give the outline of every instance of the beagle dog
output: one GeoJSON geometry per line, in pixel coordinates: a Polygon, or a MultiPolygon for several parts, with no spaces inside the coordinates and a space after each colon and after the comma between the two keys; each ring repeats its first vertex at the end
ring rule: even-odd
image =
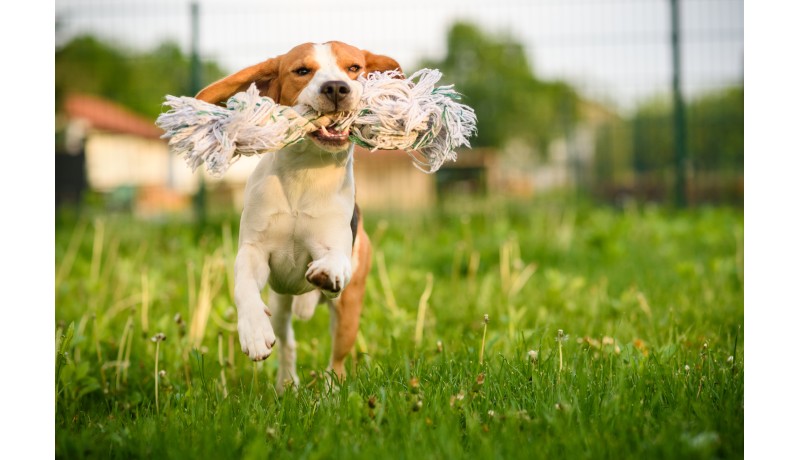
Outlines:
{"type": "MultiPolygon", "coordinates": [[[[238,330],[241,349],[254,361],[264,360],[271,355],[278,341],[279,368],[276,388],[281,392],[286,384],[299,384],[296,368],[296,344],[291,320],[293,315],[301,319],[310,319],[318,304],[327,299],[331,314],[332,351],[329,366],[341,379],[345,375],[344,360],[354,343],[358,329],[366,280],[371,264],[371,246],[356,203],[353,169],[353,145],[348,138],[349,132],[326,127],[311,133],[303,141],[263,157],[247,180],[235,267],[234,294],[238,317],[238,330]],[[269,293],[266,305],[260,293],[268,283],[269,293]]],[[[210,85],[199,92],[195,98],[218,105],[255,83],[262,94],[287,107],[303,103],[324,115],[353,110],[362,95],[362,85],[356,80],[360,75],[378,71],[401,70],[395,59],[365,51],[341,42],[334,41],[321,44],[308,43],[297,46],[287,53],[241,70],[210,85]]]]}

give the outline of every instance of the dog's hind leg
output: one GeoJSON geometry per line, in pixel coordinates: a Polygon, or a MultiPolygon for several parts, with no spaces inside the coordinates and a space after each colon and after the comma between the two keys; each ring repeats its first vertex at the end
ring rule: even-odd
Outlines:
{"type": "Polygon", "coordinates": [[[371,245],[365,232],[360,227],[353,249],[353,260],[354,272],[351,280],[338,299],[330,300],[331,319],[332,351],[329,369],[333,370],[340,379],[345,377],[344,359],[350,352],[357,337],[365,290],[367,277],[371,264],[371,245]]]}
{"type": "MultiPolygon", "coordinates": [[[[282,394],[287,386],[293,386],[296,388],[299,384],[299,379],[296,370],[296,345],[292,323],[293,296],[289,295],[278,294],[270,289],[270,303],[272,307],[272,315],[270,319],[279,343],[278,348],[279,365],[276,384],[276,389],[279,394],[282,394]]],[[[295,300],[299,297],[294,297],[295,300]]]]}
{"type": "Polygon", "coordinates": [[[270,311],[261,298],[261,291],[265,285],[269,274],[269,268],[266,255],[254,245],[245,243],[240,245],[235,262],[234,298],[237,307],[239,340],[243,352],[256,362],[265,359],[272,353],[273,346],[276,340],[272,325],[268,318],[270,311]]]}
{"type": "Polygon", "coordinates": [[[321,293],[319,290],[313,290],[307,293],[293,297],[291,308],[292,314],[299,319],[304,321],[310,319],[320,301],[321,293]]]}

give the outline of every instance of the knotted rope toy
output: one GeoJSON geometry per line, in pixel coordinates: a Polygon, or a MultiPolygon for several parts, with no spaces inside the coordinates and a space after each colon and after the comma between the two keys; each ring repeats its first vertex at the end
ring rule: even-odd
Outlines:
{"type": "Polygon", "coordinates": [[[349,129],[351,141],[371,150],[406,150],[417,169],[430,173],[437,171],[445,161],[455,161],[457,156],[455,149],[462,146],[470,147],[469,138],[475,135],[477,119],[473,109],[460,103],[461,96],[452,85],[435,86],[443,74],[436,69],[422,69],[405,80],[398,71],[372,73],[357,80],[363,85],[362,97],[354,111],[325,116],[304,105],[289,107],[278,104],[270,98],[260,96],[255,84],[229,98],[225,108],[190,97],[167,96],[163,105],[171,108],[157,118],[156,124],[166,132],[161,138],[169,139],[170,150],[186,159],[193,172],[204,163],[212,176],[221,177],[239,157],[273,152],[302,140],[308,133],[331,126],[338,131],[349,129]]]}

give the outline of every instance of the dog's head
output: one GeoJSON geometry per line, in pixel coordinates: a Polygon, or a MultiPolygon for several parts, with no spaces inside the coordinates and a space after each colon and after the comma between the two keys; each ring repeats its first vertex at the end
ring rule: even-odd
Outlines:
{"type": "MultiPolygon", "coordinates": [[[[361,75],[379,71],[397,70],[402,72],[399,64],[392,58],[371,53],[341,42],[334,41],[321,44],[306,43],[295,47],[287,53],[241,70],[210,85],[199,92],[195,98],[214,104],[223,102],[236,93],[247,90],[252,83],[256,84],[262,96],[267,96],[282,105],[293,106],[299,104],[306,105],[323,114],[351,111],[355,108],[362,94],[362,85],[355,80],[361,75]]],[[[324,150],[333,152],[343,150],[349,146],[348,133],[323,128],[312,133],[309,137],[324,150]]]]}

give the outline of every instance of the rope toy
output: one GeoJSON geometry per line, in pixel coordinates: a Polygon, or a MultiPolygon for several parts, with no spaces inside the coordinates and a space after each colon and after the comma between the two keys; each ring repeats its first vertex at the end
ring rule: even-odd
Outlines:
{"type": "Polygon", "coordinates": [[[398,71],[376,72],[357,79],[363,86],[363,94],[356,109],[351,112],[323,115],[304,105],[292,107],[280,105],[268,97],[261,97],[255,84],[229,98],[225,108],[190,97],[167,96],[163,104],[171,109],[157,117],[156,124],[166,132],[161,138],[169,139],[169,147],[175,153],[184,157],[194,172],[202,163],[213,176],[220,178],[239,157],[279,151],[283,147],[302,141],[306,134],[330,126],[339,131],[350,129],[349,140],[370,150],[406,150],[417,168],[429,174],[437,171],[445,161],[456,161],[456,148],[463,146],[470,147],[469,138],[476,133],[476,116],[472,108],[460,103],[461,96],[451,85],[435,87],[443,74],[434,69],[422,69],[405,80],[398,71]]]}

